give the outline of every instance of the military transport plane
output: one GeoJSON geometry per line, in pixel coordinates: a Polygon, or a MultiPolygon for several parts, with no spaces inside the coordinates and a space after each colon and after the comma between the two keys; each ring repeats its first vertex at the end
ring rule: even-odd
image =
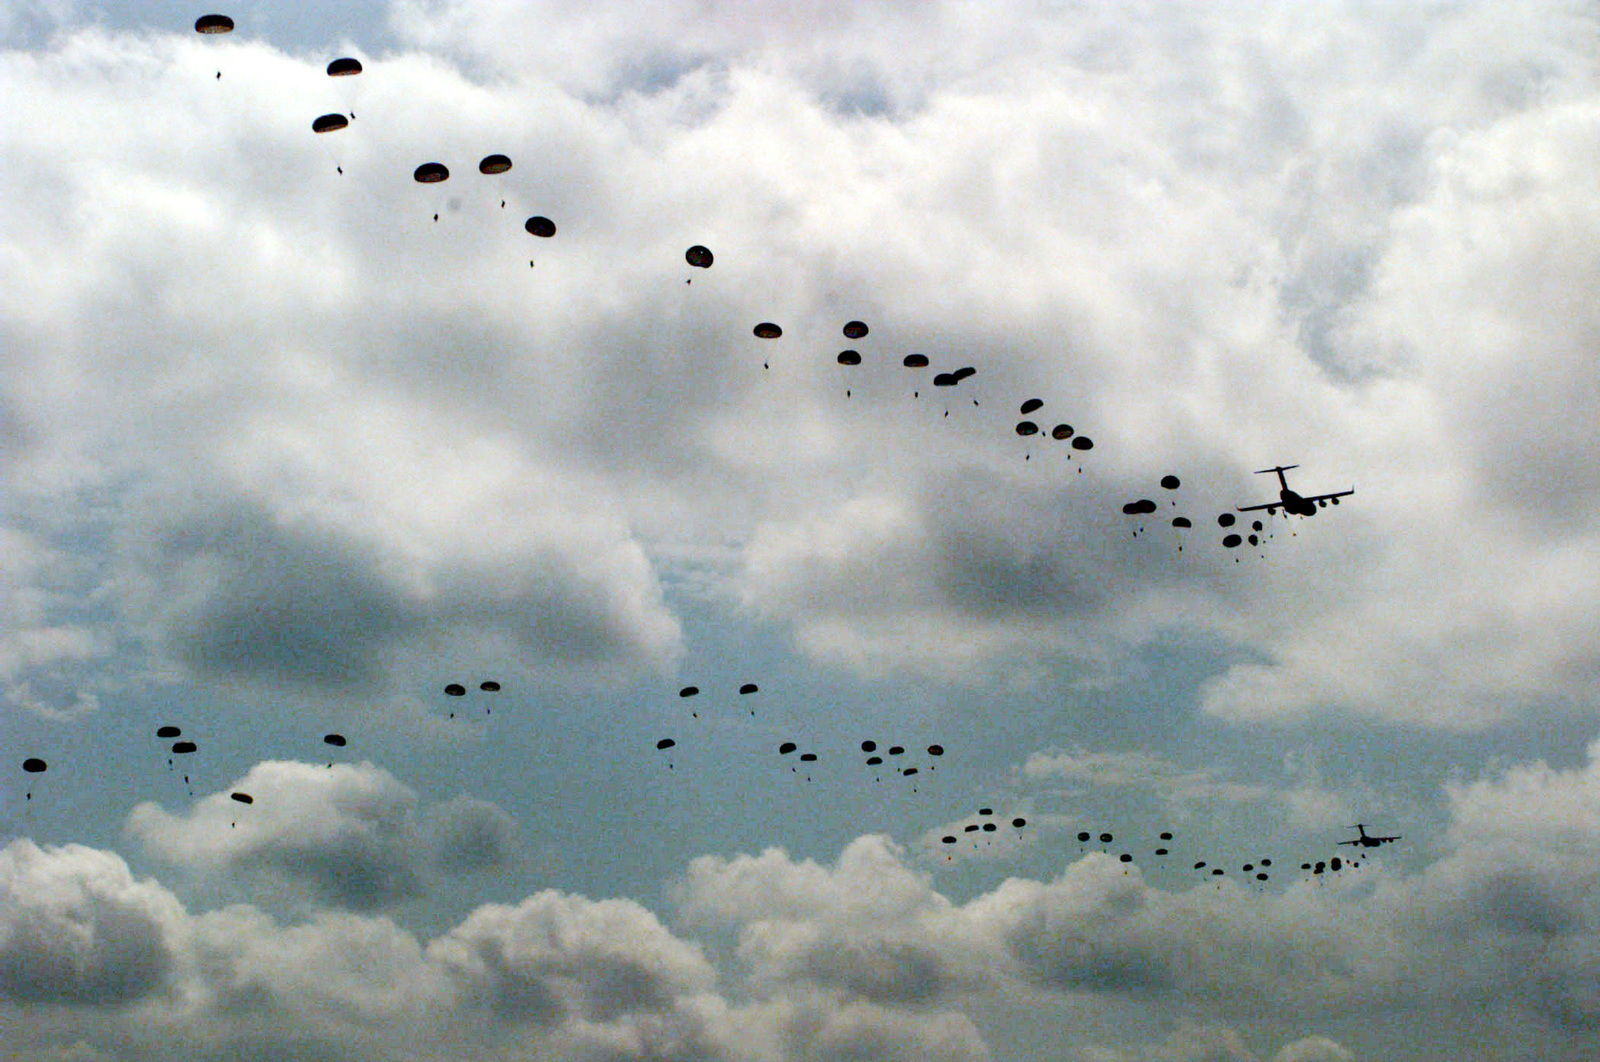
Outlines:
{"type": "Polygon", "coordinates": [[[1236,508],[1239,513],[1265,509],[1270,516],[1280,507],[1287,514],[1306,516],[1314,515],[1318,507],[1325,506],[1330,502],[1335,505],[1339,504],[1338,499],[1355,493],[1354,489],[1307,497],[1303,497],[1288,487],[1284,473],[1299,466],[1291,465],[1259,470],[1254,474],[1276,473],[1280,482],[1279,501],[1236,508]]]}
{"type": "Polygon", "coordinates": [[[1345,845],[1361,847],[1378,847],[1385,843],[1392,842],[1403,838],[1399,835],[1393,836],[1369,836],[1365,834],[1364,824],[1354,824],[1352,828],[1357,828],[1360,834],[1357,839],[1338,842],[1339,845],[1345,845]]]}

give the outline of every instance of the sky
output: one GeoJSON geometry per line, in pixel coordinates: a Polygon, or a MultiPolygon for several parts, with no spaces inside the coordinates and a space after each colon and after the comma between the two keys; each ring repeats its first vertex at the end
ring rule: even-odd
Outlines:
{"type": "Polygon", "coordinates": [[[199,9],[169,2],[0,1],[0,192],[0,1061],[573,1059],[582,1062],[1305,1062],[1593,1059],[1600,1049],[1600,451],[1589,442],[1600,407],[1598,14],[1583,3],[1066,3],[444,0],[227,6],[232,34],[197,35],[199,9]],[[1276,465],[1301,494],[1355,491],[1307,518],[1234,510],[1277,500],[1276,465]],[[1345,848],[1358,822],[1392,843],[1345,848]],[[324,74],[338,56],[360,58],[358,77],[324,74]]]}

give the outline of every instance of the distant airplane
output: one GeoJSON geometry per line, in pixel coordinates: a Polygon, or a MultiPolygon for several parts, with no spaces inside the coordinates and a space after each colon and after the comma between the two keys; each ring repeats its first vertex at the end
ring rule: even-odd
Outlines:
{"type": "Polygon", "coordinates": [[[1365,834],[1364,825],[1359,823],[1350,827],[1358,829],[1360,836],[1356,839],[1338,842],[1339,845],[1345,845],[1363,847],[1378,847],[1385,843],[1392,842],[1403,838],[1399,836],[1369,836],[1365,834]]]}
{"type": "Polygon", "coordinates": [[[1303,497],[1288,487],[1284,473],[1299,466],[1291,465],[1259,470],[1254,474],[1276,473],[1280,482],[1279,501],[1237,508],[1237,512],[1245,512],[1265,509],[1270,516],[1281,507],[1286,513],[1304,516],[1313,516],[1319,506],[1325,506],[1330,502],[1335,505],[1339,504],[1338,499],[1355,493],[1353,487],[1345,491],[1307,497],[1303,497]]]}

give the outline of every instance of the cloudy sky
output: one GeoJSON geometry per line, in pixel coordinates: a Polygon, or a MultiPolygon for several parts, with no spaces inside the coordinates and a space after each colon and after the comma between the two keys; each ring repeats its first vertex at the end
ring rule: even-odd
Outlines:
{"type": "Polygon", "coordinates": [[[1580,3],[664,2],[449,0],[227,6],[235,32],[201,37],[185,4],[1,1],[0,492],[0,1059],[73,1061],[453,1059],[1039,1062],[1593,1059],[1600,1046],[1600,550],[1600,307],[1600,15],[1580,3]],[[1357,492],[1309,519],[1266,517],[1254,544],[1225,547],[1218,514],[1276,497],[1261,469],[1287,464],[1296,490],[1357,492]],[[1319,875],[1357,821],[1403,839],[1319,875]],[[365,72],[331,80],[325,64],[349,54],[365,72]],[[451,168],[442,185],[412,180],[427,161],[451,168]],[[323,113],[353,116],[346,130],[311,133],[323,113]],[[173,757],[164,724],[198,746],[173,757]]]}

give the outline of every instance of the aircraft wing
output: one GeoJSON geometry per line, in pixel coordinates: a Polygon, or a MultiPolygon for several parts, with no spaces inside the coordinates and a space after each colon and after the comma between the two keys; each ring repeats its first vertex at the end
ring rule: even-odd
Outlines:
{"type": "Polygon", "coordinates": [[[1344,491],[1331,493],[1315,496],[1308,496],[1303,499],[1305,502],[1312,503],[1353,495],[1355,492],[1354,488],[1344,491]]]}
{"type": "Polygon", "coordinates": [[[1282,508],[1284,503],[1280,501],[1273,502],[1243,507],[1236,507],[1236,511],[1241,512],[1246,512],[1272,508],[1282,508]]]}
{"type": "Polygon", "coordinates": [[[1360,840],[1348,840],[1350,841],[1337,842],[1338,845],[1343,846],[1356,846],[1360,844],[1360,840]]]}

